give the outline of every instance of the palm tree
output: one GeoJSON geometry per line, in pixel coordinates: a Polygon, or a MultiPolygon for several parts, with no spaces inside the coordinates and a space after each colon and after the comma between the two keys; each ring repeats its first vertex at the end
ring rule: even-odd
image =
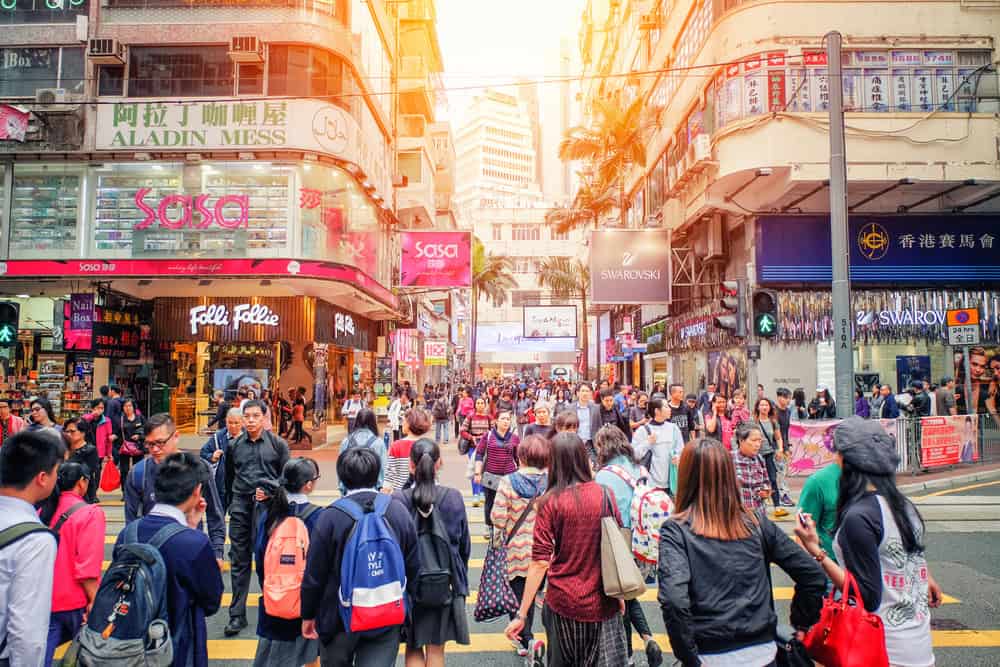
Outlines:
{"type": "Polygon", "coordinates": [[[514,263],[508,257],[495,255],[487,252],[481,240],[473,235],[472,262],[472,308],[470,361],[471,365],[471,380],[475,380],[477,364],[477,350],[478,301],[482,298],[487,298],[496,306],[502,306],[506,301],[510,290],[517,287],[517,283],[512,273],[514,263]]]}
{"type": "Polygon", "coordinates": [[[558,298],[580,299],[582,314],[582,327],[579,328],[583,358],[584,378],[589,378],[589,333],[587,324],[588,320],[588,292],[590,288],[590,270],[586,263],[578,259],[567,257],[553,256],[545,259],[539,266],[539,276],[538,281],[541,287],[547,287],[558,298]]]}
{"type": "MultiPolygon", "coordinates": [[[[618,189],[618,206],[623,223],[627,208],[625,192],[625,179],[631,166],[645,167],[645,144],[642,133],[645,126],[643,101],[641,95],[624,109],[612,100],[598,99],[594,101],[596,125],[589,127],[577,126],[567,131],[559,146],[559,158],[564,161],[584,161],[591,165],[592,179],[580,190],[587,193],[582,199],[579,191],[575,203],[601,202],[606,199],[606,192],[616,185],[618,189]]],[[[564,224],[579,223],[589,218],[579,216],[574,220],[566,220],[564,224]]],[[[584,206],[574,206],[576,210],[584,206]]]]}
{"type": "Polygon", "coordinates": [[[546,223],[553,227],[555,231],[562,233],[592,223],[596,227],[601,216],[613,209],[618,203],[617,198],[610,187],[600,185],[582,178],[573,202],[569,207],[562,207],[550,209],[546,214],[546,223]]]}

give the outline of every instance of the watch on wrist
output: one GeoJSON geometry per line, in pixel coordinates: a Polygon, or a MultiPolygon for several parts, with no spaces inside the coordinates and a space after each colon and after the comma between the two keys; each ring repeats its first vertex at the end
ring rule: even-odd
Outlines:
{"type": "Polygon", "coordinates": [[[827,552],[821,548],[817,554],[813,555],[813,557],[816,561],[816,562],[821,564],[828,556],[827,552]]]}
{"type": "Polygon", "coordinates": [[[527,621],[525,616],[519,609],[518,611],[515,615],[515,619],[523,621],[527,621]]]}

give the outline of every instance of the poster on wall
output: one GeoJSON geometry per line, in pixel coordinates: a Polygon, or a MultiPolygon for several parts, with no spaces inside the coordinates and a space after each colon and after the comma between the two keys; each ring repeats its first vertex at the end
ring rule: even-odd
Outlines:
{"type": "Polygon", "coordinates": [[[528,339],[541,338],[577,338],[577,310],[575,305],[568,306],[523,306],[523,336],[528,339]]]}
{"type": "Polygon", "coordinates": [[[447,355],[448,345],[446,340],[424,340],[424,355],[423,362],[425,366],[443,366],[447,365],[447,355]]]}
{"type": "Polygon", "coordinates": [[[959,396],[957,405],[959,414],[990,414],[997,415],[997,395],[1000,390],[1000,346],[974,346],[969,349],[969,366],[971,379],[972,401],[967,403],[965,396],[965,374],[964,353],[957,348],[954,353],[954,368],[953,376],[956,380],[956,391],[959,396]]]}
{"type": "Polygon", "coordinates": [[[708,353],[708,371],[706,383],[715,383],[717,387],[717,392],[727,398],[732,398],[733,392],[737,389],[745,389],[747,366],[746,354],[741,350],[730,350],[728,351],[713,351],[708,353]]]}
{"type": "Polygon", "coordinates": [[[400,285],[406,287],[449,287],[454,288],[471,287],[472,272],[471,265],[472,245],[470,232],[422,232],[402,231],[400,235],[401,252],[400,277],[400,285]]]}
{"type": "Polygon", "coordinates": [[[225,392],[226,399],[232,401],[239,389],[244,387],[255,392],[256,396],[260,397],[262,389],[268,387],[269,370],[265,369],[217,369],[213,373],[213,390],[221,390],[225,392]]]}
{"type": "Polygon", "coordinates": [[[931,364],[930,357],[926,355],[908,355],[904,356],[896,356],[896,361],[897,383],[896,387],[899,392],[903,391],[917,381],[926,383],[930,383],[931,379],[931,364]]]}
{"type": "MultiPolygon", "coordinates": [[[[791,457],[787,470],[788,476],[808,476],[834,462],[834,431],[842,420],[817,420],[815,421],[793,421],[790,425],[789,433],[791,457]]],[[[897,433],[895,419],[879,420],[887,433],[895,440],[897,433]]]]}
{"type": "Polygon", "coordinates": [[[925,468],[930,468],[961,463],[972,463],[978,460],[977,441],[977,418],[966,415],[926,417],[921,419],[921,465],[925,468]]]}

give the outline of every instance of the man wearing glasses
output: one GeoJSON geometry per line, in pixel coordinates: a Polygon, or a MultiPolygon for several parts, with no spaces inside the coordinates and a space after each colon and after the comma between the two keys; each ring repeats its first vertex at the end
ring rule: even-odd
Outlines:
{"type": "MultiPolygon", "coordinates": [[[[155,494],[155,482],[160,464],[170,455],[178,452],[179,435],[173,420],[168,413],[157,413],[146,421],[144,446],[149,455],[130,469],[124,485],[125,509],[125,519],[127,524],[142,516],[148,515],[156,503],[155,494]]],[[[218,564],[222,568],[225,538],[226,534],[225,519],[221,500],[215,485],[214,477],[210,477],[209,490],[202,494],[207,504],[205,515],[209,536],[218,564]]]]}
{"type": "Polygon", "coordinates": [[[224,631],[227,637],[235,636],[247,627],[246,606],[251,576],[251,568],[258,503],[266,498],[263,488],[265,481],[278,486],[283,468],[290,458],[289,445],[272,431],[265,430],[264,406],[259,400],[249,400],[243,407],[244,432],[230,442],[229,450],[225,457],[226,478],[232,481],[232,496],[229,500],[232,597],[229,622],[224,631]]]}

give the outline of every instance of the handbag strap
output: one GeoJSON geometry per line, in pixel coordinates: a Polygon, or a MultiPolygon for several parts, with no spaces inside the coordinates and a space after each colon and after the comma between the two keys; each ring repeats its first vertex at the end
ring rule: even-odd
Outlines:
{"type": "Polygon", "coordinates": [[[537,496],[533,496],[530,500],[514,525],[504,542],[505,546],[508,545],[526,520],[529,514],[532,510],[537,496]]]}

